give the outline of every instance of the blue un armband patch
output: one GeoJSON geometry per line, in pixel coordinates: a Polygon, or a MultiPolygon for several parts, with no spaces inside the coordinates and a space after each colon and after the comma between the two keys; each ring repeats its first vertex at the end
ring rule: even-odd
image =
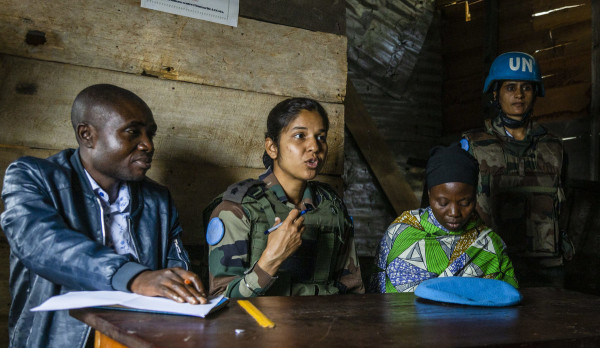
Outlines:
{"type": "Polygon", "coordinates": [[[224,225],[220,218],[214,216],[210,221],[207,227],[206,240],[209,245],[213,246],[219,243],[222,239],[224,235],[225,231],[224,225]]]}
{"type": "Polygon", "coordinates": [[[463,150],[468,151],[469,151],[469,143],[467,139],[463,138],[460,140],[460,144],[463,150]]]}

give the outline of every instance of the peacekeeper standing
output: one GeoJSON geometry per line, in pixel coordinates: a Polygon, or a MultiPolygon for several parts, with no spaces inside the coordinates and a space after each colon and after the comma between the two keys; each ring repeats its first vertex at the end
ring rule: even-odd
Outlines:
{"type": "Polygon", "coordinates": [[[252,297],[262,295],[327,295],[341,293],[365,293],[354,243],[353,226],[342,200],[332,188],[325,184],[313,180],[323,166],[328,152],[327,135],[329,124],[326,112],[318,102],[305,98],[293,98],[282,101],[273,108],[268,117],[263,160],[267,171],[256,180],[247,180],[232,185],[205,210],[205,217],[210,216],[206,238],[209,245],[209,295],[223,294],[228,297],[252,297]]]}
{"type": "Polygon", "coordinates": [[[563,191],[566,172],[566,160],[561,140],[533,121],[532,116],[536,97],[543,97],[545,93],[539,66],[534,57],[523,52],[508,52],[497,57],[492,64],[484,85],[483,93],[493,93],[492,101],[498,112],[496,118],[485,120],[485,129],[466,131],[460,144],[479,161],[480,171],[477,192],[477,209],[480,215],[505,241],[521,286],[552,285],[562,288],[564,281],[564,260],[572,258],[574,250],[562,225],[561,217],[565,217],[561,212],[565,198],[563,191]]]}

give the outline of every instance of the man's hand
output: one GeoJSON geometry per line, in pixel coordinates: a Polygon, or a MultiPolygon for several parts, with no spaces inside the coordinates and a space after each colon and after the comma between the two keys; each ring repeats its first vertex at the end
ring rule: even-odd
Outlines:
{"type": "Polygon", "coordinates": [[[180,303],[201,304],[207,303],[206,293],[203,285],[200,279],[195,273],[179,268],[169,268],[155,271],[145,271],[137,275],[131,282],[130,288],[132,292],[146,296],[155,296],[168,298],[180,303]]]}
{"type": "MultiPolygon", "coordinates": [[[[274,276],[283,262],[295,252],[302,245],[302,234],[305,230],[304,221],[304,217],[300,215],[300,211],[294,208],[288,215],[281,226],[269,234],[266,248],[263,252],[258,262],[259,267],[272,276],[274,276]]],[[[279,218],[276,218],[274,226],[280,222],[279,218]]]]}

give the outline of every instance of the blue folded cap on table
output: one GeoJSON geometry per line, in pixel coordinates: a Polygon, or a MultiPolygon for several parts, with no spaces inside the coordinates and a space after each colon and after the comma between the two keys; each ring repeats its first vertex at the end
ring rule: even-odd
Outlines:
{"type": "Polygon", "coordinates": [[[419,285],[415,291],[415,295],[424,299],[441,302],[477,306],[499,307],[515,305],[521,302],[522,296],[518,290],[511,285],[503,281],[491,279],[468,277],[440,277],[426,280],[419,285]]]}

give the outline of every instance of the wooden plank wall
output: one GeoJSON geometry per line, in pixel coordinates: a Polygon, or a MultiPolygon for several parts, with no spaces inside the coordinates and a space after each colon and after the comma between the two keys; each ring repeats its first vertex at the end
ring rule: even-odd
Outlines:
{"type": "MultiPolygon", "coordinates": [[[[535,108],[535,116],[541,123],[569,120],[588,117],[588,108],[590,100],[591,19],[591,0],[501,0],[499,4],[499,23],[498,54],[510,51],[523,51],[534,55],[540,64],[546,89],[546,97],[538,99],[535,108]],[[559,8],[565,9],[542,15],[532,16],[545,11],[550,11],[559,8]]],[[[444,95],[444,128],[447,133],[454,133],[481,126],[483,83],[487,74],[484,67],[483,56],[483,45],[485,38],[485,14],[483,2],[476,2],[470,5],[471,21],[465,22],[465,3],[461,1],[454,5],[455,1],[437,0],[437,6],[442,10],[443,22],[443,49],[445,70],[444,95]]]]}
{"type": "MultiPolygon", "coordinates": [[[[589,109],[591,98],[591,51],[592,45],[591,0],[498,0],[498,54],[510,51],[523,51],[534,55],[540,64],[547,96],[537,99],[533,117],[556,135],[564,139],[565,148],[570,158],[569,177],[576,179],[589,179],[590,117],[589,109]]],[[[444,131],[449,139],[456,140],[463,130],[481,127],[484,117],[489,117],[489,101],[481,95],[488,67],[484,64],[486,37],[486,18],[484,2],[470,2],[471,21],[465,21],[465,1],[438,0],[437,5],[442,13],[442,34],[445,78],[443,88],[444,131]]]]}
{"type": "MultiPolygon", "coordinates": [[[[46,157],[64,148],[77,146],[69,120],[72,101],[80,90],[94,83],[111,83],[131,90],[144,99],[152,109],[159,128],[155,143],[157,149],[153,166],[148,176],[169,187],[179,209],[184,230],[184,241],[198,266],[203,242],[202,210],[210,200],[233,182],[260,174],[263,170],[262,161],[266,116],[274,105],[289,96],[306,96],[320,101],[330,115],[329,159],[319,178],[342,191],[344,135],[344,105],[347,71],[344,2],[291,1],[285,3],[273,0],[242,2],[238,27],[231,27],[141,8],[138,0],[125,0],[116,2],[64,0],[48,2],[26,2],[14,0],[0,0],[0,108],[0,179],[8,163],[24,155],[46,157]],[[289,12],[304,15],[290,17],[289,12]]],[[[5,238],[0,238],[0,326],[5,325],[9,303],[7,287],[8,271],[8,249],[5,238]]],[[[0,347],[6,340],[6,330],[0,328],[0,347]]]]}

